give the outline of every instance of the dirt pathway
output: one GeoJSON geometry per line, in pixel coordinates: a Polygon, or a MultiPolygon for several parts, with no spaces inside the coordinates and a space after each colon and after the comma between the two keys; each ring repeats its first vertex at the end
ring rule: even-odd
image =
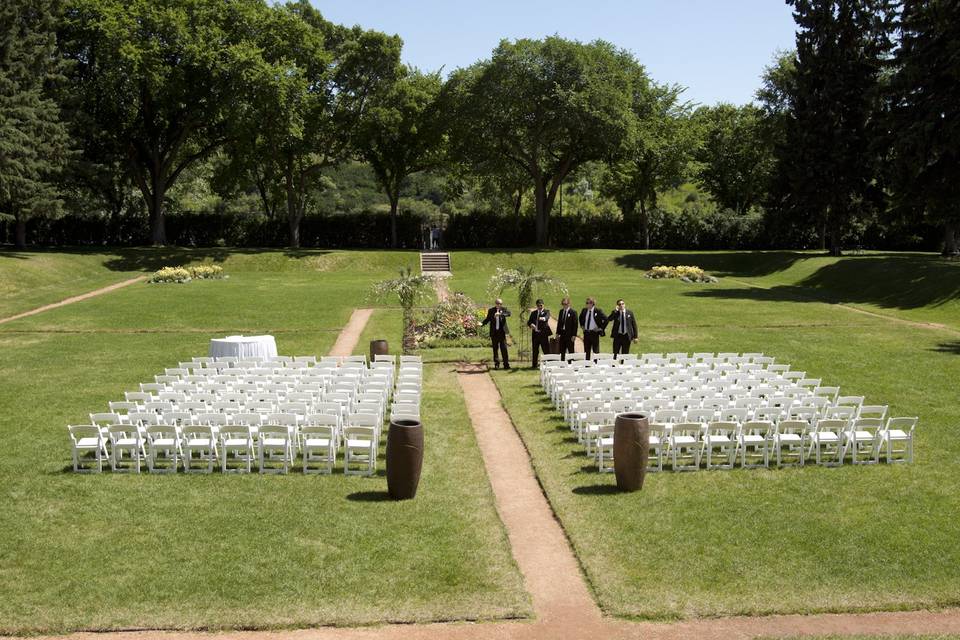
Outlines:
{"type": "Polygon", "coordinates": [[[497,509],[506,527],[514,556],[524,577],[527,590],[531,594],[538,626],[543,633],[562,632],[573,627],[594,638],[606,630],[600,611],[590,594],[581,574],[577,561],[560,526],[548,504],[535,476],[527,452],[501,402],[501,397],[489,374],[481,370],[462,369],[458,376],[488,475],[495,495],[497,509]]]}
{"type": "Polygon", "coordinates": [[[140,276],[98,289],[76,296],[65,299],[59,302],[46,305],[24,312],[8,317],[0,319],[0,324],[2,324],[37,314],[100,295],[146,280],[146,276],[140,276]]]}
{"type": "Polygon", "coordinates": [[[433,279],[434,288],[439,302],[444,302],[449,298],[450,292],[447,280],[448,276],[435,276],[433,279]]]}
{"type": "Polygon", "coordinates": [[[374,310],[370,308],[359,308],[354,310],[347,324],[341,331],[329,354],[332,356],[346,356],[353,355],[360,337],[366,325],[374,310]]]}

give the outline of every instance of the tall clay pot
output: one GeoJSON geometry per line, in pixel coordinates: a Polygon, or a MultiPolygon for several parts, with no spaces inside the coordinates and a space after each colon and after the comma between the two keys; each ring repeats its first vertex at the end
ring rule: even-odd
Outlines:
{"type": "Polygon", "coordinates": [[[373,340],[370,342],[369,353],[370,353],[369,358],[370,362],[374,361],[376,355],[388,355],[389,351],[388,340],[373,340]]]}
{"type": "Polygon", "coordinates": [[[410,419],[398,419],[390,421],[386,452],[386,466],[388,490],[389,496],[395,500],[413,499],[416,495],[422,467],[424,441],[421,421],[410,419]]]}
{"type": "Polygon", "coordinates": [[[614,468],[617,486],[620,491],[630,492],[642,489],[648,463],[649,449],[649,423],[646,413],[625,413],[617,416],[614,429],[614,468]]]}

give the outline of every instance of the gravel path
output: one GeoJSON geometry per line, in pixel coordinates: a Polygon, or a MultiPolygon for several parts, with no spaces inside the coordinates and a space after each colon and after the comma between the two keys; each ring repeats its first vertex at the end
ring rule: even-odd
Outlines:
{"type": "Polygon", "coordinates": [[[341,331],[336,341],[331,350],[329,355],[334,356],[348,356],[354,354],[360,337],[367,323],[373,312],[373,309],[367,308],[360,308],[354,310],[347,324],[341,331]]]}
{"type": "Polygon", "coordinates": [[[46,305],[24,312],[8,317],[0,319],[1,324],[37,314],[104,294],[145,280],[147,276],[140,276],[98,289],[76,296],[65,299],[59,302],[46,305]]]}

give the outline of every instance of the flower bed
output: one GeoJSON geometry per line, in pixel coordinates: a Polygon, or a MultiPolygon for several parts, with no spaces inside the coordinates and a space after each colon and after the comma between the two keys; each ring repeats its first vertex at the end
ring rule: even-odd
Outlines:
{"type": "Polygon", "coordinates": [[[668,266],[658,265],[646,272],[645,277],[653,279],[662,279],[675,278],[688,283],[716,283],[718,279],[706,273],[702,268],[694,266],[668,266]]]}
{"type": "Polygon", "coordinates": [[[154,283],[186,283],[196,279],[220,279],[227,278],[221,266],[204,264],[188,267],[164,267],[154,273],[147,282],[154,283]]]}
{"type": "Polygon", "coordinates": [[[432,309],[423,321],[417,323],[414,330],[418,345],[429,346],[450,341],[456,342],[478,337],[480,325],[486,312],[481,308],[470,298],[462,293],[455,293],[432,309]]]}

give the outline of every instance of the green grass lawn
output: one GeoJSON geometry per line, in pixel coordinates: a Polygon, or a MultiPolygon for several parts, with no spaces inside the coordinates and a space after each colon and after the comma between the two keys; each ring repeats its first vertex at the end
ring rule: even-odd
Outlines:
{"type": "MultiPolygon", "coordinates": [[[[598,474],[540,391],[538,375],[524,371],[494,373],[505,403],[529,450],[540,480],[579,557],[601,607],[609,614],[639,618],[678,618],[721,615],[920,608],[960,604],[960,552],[953,541],[960,538],[960,481],[956,473],[960,444],[955,438],[960,360],[950,332],[910,326],[852,312],[821,301],[756,297],[748,285],[724,280],[714,285],[690,285],[675,281],[650,281],[608,265],[601,251],[594,266],[581,273],[560,272],[573,290],[611,301],[622,295],[637,313],[641,339],[635,351],[762,351],[841,388],[843,393],[867,395],[868,402],[890,404],[892,415],[920,415],[917,464],[904,466],[743,470],[651,475],[642,493],[626,495],[610,493],[613,476],[598,474]],[[720,286],[738,295],[717,295],[720,286]]],[[[464,279],[467,289],[479,283],[464,279]]]]}
{"type": "Polygon", "coordinates": [[[0,460],[0,634],[131,628],[264,628],[530,616],[531,606],[496,512],[459,387],[446,366],[427,366],[422,412],[427,432],[426,460],[418,498],[398,504],[385,499],[386,477],[304,476],[269,477],[76,475],[69,471],[70,456],[65,424],[78,422],[169,365],[206,352],[209,338],[235,331],[275,333],[281,353],[322,355],[330,348],[352,307],[362,303],[370,281],[393,275],[396,262],[413,260],[412,254],[343,254],[331,265],[309,268],[302,261],[326,256],[286,256],[270,251],[261,264],[250,254],[225,257],[231,279],[178,285],[139,285],[0,327],[0,433],[8,443],[0,460]]]}
{"type": "MultiPolygon", "coordinates": [[[[79,629],[271,627],[528,616],[531,608],[499,522],[456,380],[445,361],[490,359],[488,348],[451,346],[421,351],[428,365],[424,407],[428,454],[420,494],[412,503],[383,502],[384,477],[182,477],[77,476],[67,471],[69,449],[65,428],[175,362],[206,352],[209,338],[230,333],[273,333],[282,353],[326,354],[354,306],[370,306],[369,285],[417,262],[411,252],[131,250],[0,255],[0,310],[3,316],[172,264],[211,261],[224,265],[230,279],[181,285],[138,285],[0,327],[0,432],[8,442],[0,461],[0,633],[59,632],[79,629]]],[[[928,255],[865,255],[838,260],[809,253],[550,251],[546,252],[455,252],[451,285],[486,305],[486,282],[497,266],[531,265],[566,279],[577,309],[590,294],[608,311],[621,295],[638,314],[642,351],[763,351],[868,400],[889,403],[894,414],[920,415],[916,465],[891,467],[727,471],[653,475],[639,495],[610,494],[611,476],[596,474],[545,402],[531,371],[497,372],[494,377],[602,609],[617,616],[664,619],[731,614],[895,609],[960,604],[960,482],[955,469],[960,339],[949,331],[918,328],[841,309],[838,302],[901,318],[960,328],[959,266],[928,255]],[[698,264],[722,277],[714,286],[645,280],[642,269],[655,263],[698,264]]],[[[366,352],[371,339],[388,339],[393,353],[400,351],[400,312],[392,308],[375,311],[355,351],[366,352]]],[[[559,294],[542,291],[551,309],[557,310],[559,294]]]]}

